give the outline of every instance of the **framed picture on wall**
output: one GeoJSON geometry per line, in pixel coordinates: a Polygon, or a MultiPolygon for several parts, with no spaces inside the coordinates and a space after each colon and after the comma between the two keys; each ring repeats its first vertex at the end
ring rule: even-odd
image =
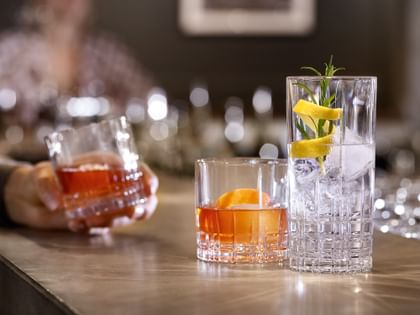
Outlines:
{"type": "Polygon", "coordinates": [[[182,29],[185,33],[192,35],[303,35],[307,34],[314,28],[315,22],[315,0],[179,0],[179,22],[182,29]]]}

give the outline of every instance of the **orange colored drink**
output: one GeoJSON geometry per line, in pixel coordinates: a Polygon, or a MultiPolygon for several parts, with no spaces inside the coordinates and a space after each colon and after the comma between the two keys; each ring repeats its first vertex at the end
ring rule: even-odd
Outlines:
{"type": "Polygon", "coordinates": [[[196,224],[197,258],[203,261],[229,263],[282,263],[287,256],[287,188],[286,184],[287,174],[287,164],[285,160],[271,159],[245,158],[209,158],[196,161],[195,174],[195,193],[196,201],[195,206],[196,224]]]}
{"type": "Polygon", "coordinates": [[[220,209],[208,207],[203,207],[196,210],[198,229],[202,237],[207,237],[211,239],[218,240],[222,243],[237,242],[243,244],[258,244],[263,241],[266,246],[277,246],[281,247],[287,232],[287,217],[285,208],[249,209],[220,209]]]}
{"type": "Polygon", "coordinates": [[[62,189],[64,206],[68,211],[68,215],[72,218],[81,218],[92,217],[100,215],[104,226],[107,226],[115,217],[125,217],[132,218],[135,214],[137,206],[144,201],[144,185],[142,179],[142,173],[138,170],[126,170],[120,166],[104,164],[84,164],[79,166],[61,167],[55,170],[62,189]]]}
{"type": "Polygon", "coordinates": [[[202,256],[203,260],[213,261],[212,257],[218,257],[215,261],[224,262],[260,263],[267,262],[279,262],[284,256],[286,251],[287,237],[287,212],[285,208],[244,209],[246,208],[224,209],[216,208],[211,207],[200,207],[196,209],[197,242],[200,250],[203,245],[203,253],[206,252],[218,251],[219,255],[213,254],[207,258],[202,256]]]}

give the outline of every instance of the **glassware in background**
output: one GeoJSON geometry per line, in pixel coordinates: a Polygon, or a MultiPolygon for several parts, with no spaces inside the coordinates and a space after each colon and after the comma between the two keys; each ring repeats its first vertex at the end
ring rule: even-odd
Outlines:
{"type": "Polygon", "coordinates": [[[125,113],[128,119],[132,123],[137,144],[145,161],[154,167],[173,173],[190,175],[193,169],[194,161],[201,157],[255,156],[259,154],[265,158],[276,158],[280,155],[285,156],[286,149],[285,138],[286,133],[285,121],[280,119],[273,119],[273,111],[271,91],[268,87],[260,86],[256,89],[253,98],[248,102],[253,105],[254,111],[245,118],[244,101],[236,97],[227,98],[222,116],[218,117],[213,111],[209,90],[205,82],[194,80],[190,87],[189,102],[185,100],[171,100],[163,87],[155,87],[151,89],[146,99],[133,98],[128,101],[125,113]]]}
{"type": "MultiPolygon", "coordinates": [[[[264,125],[259,123],[252,117],[246,117],[245,111],[244,100],[238,97],[229,97],[226,101],[224,108],[225,108],[224,118],[225,120],[224,134],[225,142],[229,143],[232,150],[232,154],[238,156],[255,156],[258,152],[258,148],[261,144],[261,140],[260,129],[264,129],[264,125]]],[[[271,158],[278,158],[275,156],[271,158]]]]}
{"type": "Polygon", "coordinates": [[[409,124],[402,124],[397,121],[379,121],[376,134],[377,144],[377,158],[385,166],[385,170],[378,170],[378,164],[376,178],[374,223],[376,229],[383,233],[391,233],[399,235],[406,238],[411,238],[420,239],[420,181],[419,174],[420,148],[419,144],[420,134],[418,130],[409,124]]]}
{"type": "Polygon", "coordinates": [[[273,117],[272,98],[272,93],[270,88],[265,86],[259,86],[255,91],[252,100],[252,105],[255,112],[255,115],[259,121],[271,121],[273,117]]]}
{"type": "Polygon", "coordinates": [[[90,125],[77,129],[69,129],[52,133],[45,139],[63,195],[63,202],[68,218],[75,220],[85,220],[94,223],[100,218],[101,225],[94,228],[90,232],[102,232],[103,228],[130,223],[134,220],[142,217],[145,213],[144,206],[147,199],[144,185],[140,159],[134,143],[131,129],[124,116],[119,118],[90,125]]]}
{"type": "Polygon", "coordinates": [[[225,159],[201,159],[196,162],[195,173],[195,182],[197,245],[197,257],[203,261],[234,263],[255,263],[282,262],[287,252],[287,224],[286,203],[287,191],[286,186],[287,160],[242,158],[227,158],[225,159]]]}
{"type": "Polygon", "coordinates": [[[280,156],[283,157],[287,155],[283,153],[287,151],[285,144],[284,146],[284,151],[279,150],[282,144],[278,135],[284,135],[284,140],[286,134],[284,126],[285,126],[285,121],[274,119],[273,114],[272,93],[270,88],[265,86],[259,86],[255,91],[252,100],[252,107],[253,105],[255,119],[254,120],[256,127],[258,141],[257,141],[260,157],[267,157],[276,158],[280,156]]]}
{"type": "Polygon", "coordinates": [[[60,93],[54,84],[45,82],[25,91],[31,95],[31,100],[27,99],[27,95],[18,94],[22,87],[18,85],[13,88],[7,85],[0,87],[0,152],[17,160],[29,161],[35,163],[48,158],[48,154],[44,142],[44,137],[56,130],[60,130],[78,127],[113,117],[118,117],[122,111],[123,105],[114,103],[112,98],[104,95],[87,94],[71,95],[60,93]]]}
{"type": "Polygon", "coordinates": [[[391,233],[400,235],[406,238],[413,238],[420,239],[420,179],[417,177],[403,177],[396,175],[386,174],[386,176],[377,177],[377,183],[375,191],[375,210],[374,217],[375,227],[383,233],[391,233]]]}
{"type": "Polygon", "coordinates": [[[372,250],[375,149],[376,77],[287,77],[287,114],[289,137],[289,168],[290,198],[289,221],[289,262],[291,270],[318,272],[366,272],[372,268],[372,250]],[[331,101],[331,107],[339,110],[325,109],[329,114],[341,112],[337,117],[327,117],[326,112],[319,113],[321,106],[315,105],[314,111],[306,111],[312,105],[305,103],[299,103],[300,109],[296,107],[301,100],[312,102],[327,100],[331,101]]]}
{"type": "Polygon", "coordinates": [[[233,155],[233,153],[226,136],[225,125],[223,118],[215,116],[213,112],[213,105],[210,99],[210,94],[207,85],[203,82],[193,82],[190,92],[191,114],[191,126],[193,131],[193,135],[199,152],[199,157],[228,157],[233,155]]]}
{"type": "Polygon", "coordinates": [[[0,153],[3,155],[7,154],[10,151],[11,147],[23,141],[24,134],[24,130],[18,123],[16,116],[17,94],[15,90],[7,86],[0,86],[0,149],[0,153]]]}
{"type": "Polygon", "coordinates": [[[172,105],[169,104],[165,90],[161,88],[155,87],[150,92],[146,101],[139,99],[132,99],[127,106],[126,114],[129,121],[133,123],[136,140],[145,160],[151,165],[174,173],[181,173],[192,174],[194,160],[199,156],[198,147],[191,133],[191,124],[187,105],[181,101],[175,101],[172,105]]]}

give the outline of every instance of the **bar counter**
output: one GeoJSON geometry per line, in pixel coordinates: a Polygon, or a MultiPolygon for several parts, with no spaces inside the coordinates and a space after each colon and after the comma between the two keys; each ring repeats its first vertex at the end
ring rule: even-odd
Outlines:
{"type": "Polygon", "coordinates": [[[232,315],[257,314],[420,314],[420,241],[407,239],[388,234],[376,233],[374,244],[374,268],[370,274],[340,275],[322,275],[292,272],[275,265],[260,266],[238,265],[222,265],[199,262],[195,257],[195,247],[193,197],[193,181],[189,178],[180,179],[161,175],[161,187],[159,193],[159,206],[153,218],[147,222],[140,222],[128,227],[117,229],[111,234],[103,236],[91,236],[60,232],[47,232],[24,229],[0,230],[0,314],[84,314],[88,315],[129,314],[228,314],[232,315]]]}

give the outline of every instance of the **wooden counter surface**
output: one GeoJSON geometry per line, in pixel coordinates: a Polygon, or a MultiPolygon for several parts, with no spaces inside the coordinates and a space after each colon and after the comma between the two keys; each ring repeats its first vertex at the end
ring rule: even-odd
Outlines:
{"type": "Polygon", "coordinates": [[[68,233],[43,232],[24,229],[10,230],[0,230],[0,314],[119,314],[227,314],[231,315],[258,314],[268,315],[273,314],[420,314],[420,241],[405,239],[393,235],[376,233],[374,245],[374,268],[372,273],[351,275],[321,275],[291,272],[274,265],[265,266],[221,265],[200,262],[195,259],[195,245],[193,203],[193,184],[191,179],[179,179],[163,177],[159,196],[160,204],[154,217],[149,222],[139,222],[129,227],[120,229],[109,235],[92,237],[68,233]]]}

